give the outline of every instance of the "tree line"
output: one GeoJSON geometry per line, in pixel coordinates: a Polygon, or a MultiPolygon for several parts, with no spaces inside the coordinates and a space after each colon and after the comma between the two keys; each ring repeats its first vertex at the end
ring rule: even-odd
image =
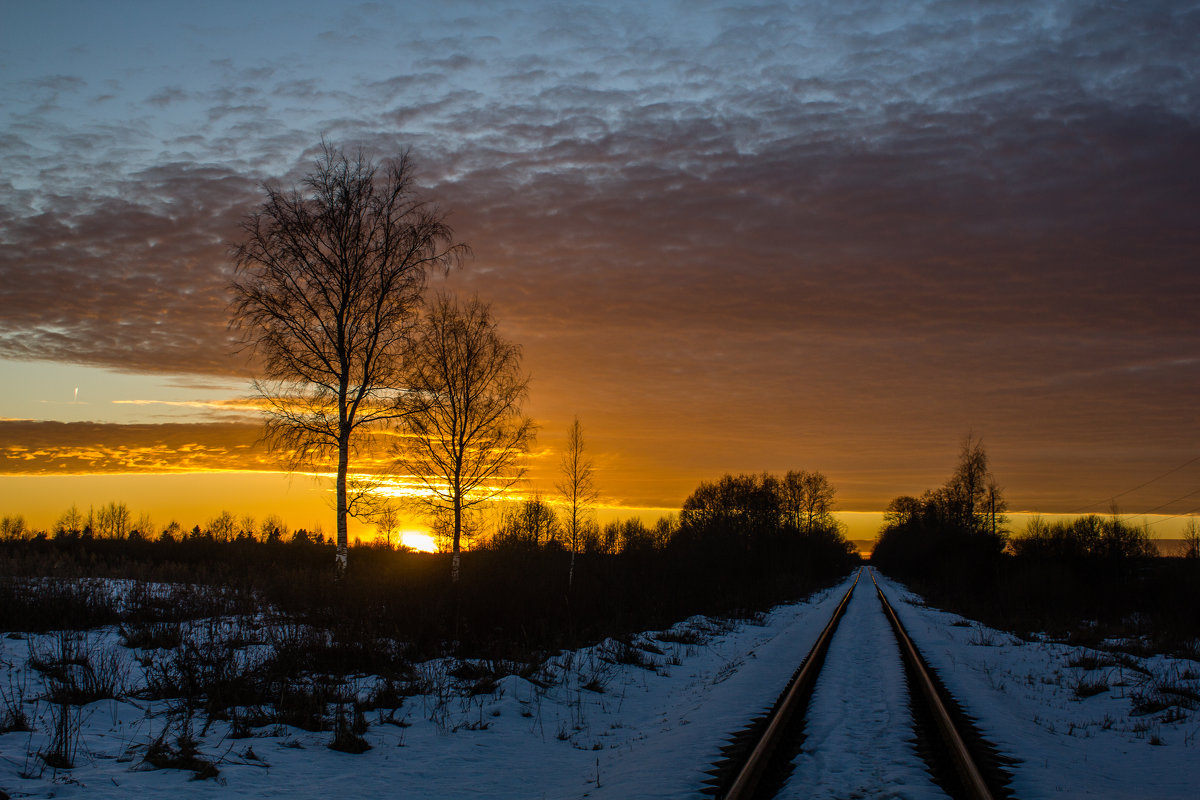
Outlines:
{"type": "Polygon", "coordinates": [[[6,515],[0,523],[0,541],[16,541],[25,539],[92,540],[127,540],[173,542],[193,541],[287,543],[294,544],[333,544],[332,538],[326,536],[320,525],[292,530],[279,515],[271,514],[258,521],[251,515],[237,515],[227,510],[221,511],[202,524],[198,523],[189,528],[174,519],[160,528],[147,513],[135,515],[125,503],[112,501],[97,508],[92,505],[85,513],[74,504],[61,514],[48,530],[32,529],[21,514],[6,515]]]}
{"type": "Polygon", "coordinates": [[[1003,493],[992,474],[982,441],[969,434],[960,447],[958,463],[946,483],[919,496],[896,497],[889,505],[870,560],[882,570],[901,579],[930,602],[1008,630],[1053,632],[1090,641],[1113,637],[1141,637],[1163,650],[1176,649],[1195,639],[1194,607],[1200,602],[1200,583],[1196,579],[1200,558],[1200,524],[1190,519],[1184,531],[1185,558],[1159,558],[1146,526],[1125,520],[1114,506],[1110,515],[1088,515],[1051,522],[1035,515],[1021,531],[1010,531],[1003,493]],[[1090,620],[1090,627],[1080,628],[1080,620],[1090,620]]]}
{"type": "MultiPolygon", "coordinates": [[[[793,523],[809,517],[785,508],[782,476],[726,475],[698,486],[679,511],[648,523],[636,517],[599,524],[592,508],[581,505],[572,540],[572,506],[535,496],[505,505],[485,523],[474,513],[467,524],[475,537],[462,555],[464,580],[451,581],[452,553],[416,553],[364,542],[352,549],[354,567],[339,582],[330,581],[327,566],[337,539],[304,531],[291,532],[273,515],[259,521],[225,511],[189,531],[173,523],[152,537],[131,524],[124,538],[102,538],[87,523],[89,515],[70,508],[49,532],[29,532],[0,542],[0,616],[11,620],[28,618],[31,606],[18,604],[22,576],[77,578],[85,575],[226,589],[307,621],[335,629],[347,644],[393,637],[433,656],[452,646],[459,654],[490,658],[511,658],[514,648],[527,652],[573,646],[599,638],[665,626],[693,614],[748,616],[837,582],[859,559],[829,512],[814,511],[812,525],[793,523]],[[761,513],[764,506],[777,508],[776,514],[761,513]],[[82,529],[70,520],[84,519],[82,529]]],[[[66,597],[38,605],[37,624],[53,627],[84,613],[76,602],[66,597]]],[[[113,621],[112,613],[95,617],[98,625],[113,621]]],[[[831,485],[823,495],[833,504],[831,485]]]]}
{"type": "MultiPolygon", "coordinates": [[[[927,491],[921,497],[901,496],[890,501],[871,560],[899,570],[914,573],[947,565],[968,570],[1006,556],[1027,559],[1046,559],[1064,562],[1106,561],[1115,563],[1158,556],[1147,527],[1124,520],[1115,505],[1108,517],[1092,513],[1070,520],[1048,521],[1035,514],[1021,532],[1008,530],[1007,502],[989,467],[988,455],[981,441],[969,433],[960,447],[958,464],[944,486],[927,491]]],[[[1183,530],[1185,557],[1200,558],[1200,525],[1191,518],[1183,530]]]]}
{"type": "MultiPolygon", "coordinates": [[[[726,475],[712,482],[702,482],[683,503],[679,513],[662,516],[647,525],[639,516],[598,523],[593,505],[596,493],[567,492],[561,482],[562,498],[557,504],[537,493],[522,500],[501,503],[491,516],[478,513],[462,521],[461,546],[474,550],[547,550],[571,554],[568,584],[573,578],[575,554],[604,555],[659,552],[686,547],[748,551],[773,540],[827,540],[850,553],[841,524],[832,516],[836,491],[823,473],[792,470],[781,477],[767,473],[726,475]]],[[[11,540],[32,538],[236,542],[335,544],[320,528],[291,530],[280,516],[272,514],[260,520],[226,510],[189,529],[173,520],[160,530],[146,514],[135,516],[126,504],[115,501],[83,513],[74,504],[59,516],[49,531],[31,531],[19,515],[6,516],[0,526],[0,538],[11,540]]],[[[590,460],[584,458],[582,430],[576,419],[568,445],[571,464],[587,463],[590,481],[590,460]]],[[[392,549],[394,525],[385,520],[376,527],[380,534],[368,545],[392,549]]],[[[453,553],[452,531],[435,527],[433,532],[444,550],[453,553]]]]}

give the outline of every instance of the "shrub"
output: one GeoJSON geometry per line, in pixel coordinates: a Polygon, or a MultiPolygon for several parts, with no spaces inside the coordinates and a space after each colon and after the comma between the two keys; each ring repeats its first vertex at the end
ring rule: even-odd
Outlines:
{"type": "Polygon", "coordinates": [[[334,728],[334,736],[327,747],[333,750],[354,754],[359,754],[371,749],[371,745],[361,735],[367,731],[367,724],[362,709],[356,709],[353,715],[353,722],[348,722],[344,707],[339,705],[337,710],[334,728]]]}

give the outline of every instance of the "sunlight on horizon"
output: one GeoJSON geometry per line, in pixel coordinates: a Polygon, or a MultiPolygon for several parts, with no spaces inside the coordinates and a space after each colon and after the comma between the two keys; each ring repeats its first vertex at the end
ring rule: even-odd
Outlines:
{"type": "Polygon", "coordinates": [[[438,551],[438,547],[435,539],[430,533],[424,531],[414,530],[406,530],[401,532],[400,540],[404,546],[420,552],[424,552],[433,553],[438,551]]]}

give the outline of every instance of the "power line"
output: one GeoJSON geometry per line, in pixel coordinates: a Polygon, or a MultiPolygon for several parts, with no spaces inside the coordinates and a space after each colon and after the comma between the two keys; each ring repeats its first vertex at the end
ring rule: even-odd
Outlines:
{"type": "Polygon", "coordinates": [[[1106,503],[1110,503],[1114,501],[1118,498],[1139,490],[1164,478],[1167,477],[1200,460],[1200,455],[1189,460],[1137,486],[1114,495],[1108,498],[1088,504],[1076,510],[1068,513],[1080,513],[1092,507],[1106,503]]]}
{"type": "Polygon", "coordinates": [[[1197,489],[1183,495],[1154,508],[1138,513],[1148,515],[1167,507],[1179,501],[1200,493],[1200,489],[1197,489]]]}
{"type": "Polygon", "coordinates": [[[1147,523],[1147,527],[1183,517],[1191,516],[1200,510],[1200,505],[1185,512],[1169,516],[1165,516],[1160,519],[1147,523]]]}

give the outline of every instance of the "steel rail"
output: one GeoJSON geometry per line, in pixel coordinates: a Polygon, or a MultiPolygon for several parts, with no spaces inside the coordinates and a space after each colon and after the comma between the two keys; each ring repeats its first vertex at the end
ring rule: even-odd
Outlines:
{"type": "Polygon", "coordinates": [[[944,747],[951,757],[951,761],[964,789],[971,800],[993,800],[994,795],[986,783],[946,707],[918,651],[871,572],[871,578],[885,612],[900,644],[902,656],[912,669],[917,684],[933,716],[944,747]]]}
{"type": "Polygon", "coordinates": [[[833,635],[862,573],[861,566],[853,582],[798,671],[792,678],[781,699],[776,705],[766,729],[740,769],[729,790],[721,797],[725,800],[750,800],[797,707],[807,699],[833,635]]]}

